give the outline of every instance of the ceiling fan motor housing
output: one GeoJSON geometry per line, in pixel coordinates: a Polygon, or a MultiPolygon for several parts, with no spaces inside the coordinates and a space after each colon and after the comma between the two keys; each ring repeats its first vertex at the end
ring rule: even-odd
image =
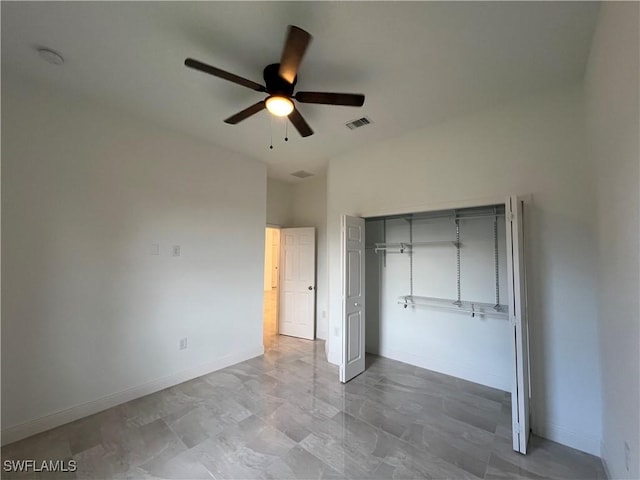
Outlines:
{"type": "Polygon", "coordinates": [[[266,67],[263,72],[263,76],[266,86],[267,92],[272,95],[283,95],[289,97],[293,95],[294,86],[297,82],[297,76],[295,77],[293,82],[289,83],[279,75],[280,63],[274,63],[276,64],[271,64],[266,67]]]}

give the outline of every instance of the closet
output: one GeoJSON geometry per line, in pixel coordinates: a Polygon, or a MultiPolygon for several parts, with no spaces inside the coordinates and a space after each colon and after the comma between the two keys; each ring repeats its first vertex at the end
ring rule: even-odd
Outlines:
{"type": "Polygon", "coordinates": [[[366,351],[445,373],[506,391],[511,389],[512,368],[506,283],[506,261],[504,209],[503,205],[486,208],[420,213],[366,219],[366,351]]]}
{"type": "Polygon", "coordinates": [[[345,216],[343,220],[343,318],[345,371],[341,373],[341,381],[348,381],[357,370],[358,352],[365,351],[509,392],[512,396],[513,448],[526,454],[529,425],[529,379],[523,232],[523,202],[515,196],[503,203],[435,211],[427,211],[361,218],[345,216]],[[362,243],[360,252],[356,240],[362,243]],[[353,281],[359,275],[362,281],[353,281]]]}

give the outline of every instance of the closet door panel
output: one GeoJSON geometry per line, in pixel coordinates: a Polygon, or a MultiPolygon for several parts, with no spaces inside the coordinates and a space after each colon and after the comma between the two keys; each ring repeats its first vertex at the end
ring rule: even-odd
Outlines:
{"type": "Polygon", "coordinates": [[[526,280],[524,244],[524,210],[523,201],[515,196],[511,196],[506,204],[508,215],[507,238],[507,248],[510,253],[507,257],[508,265],[509,305],[509,314],[511,323],[513,327],[513,354],[515,366],[512,393],[512,413],[513,449],[523,454],[527,452],[530,429],[529,403],[530,399],[528,323],[526,304],[526,280]]]}
{"type": "Polygon", "coordinates": [[[365,243],[365,220],[357,217],[343,216],[342,221],[342,253],[341,258],[343,278],[342,283],[343,308],[342,329],[343,334],[342,355],[342,362],[340,368],[340,381],[344,383],[348,381],[364,371],[365,365],[365,297],[364,293],[365,283],[364,273],[365,243]]]}

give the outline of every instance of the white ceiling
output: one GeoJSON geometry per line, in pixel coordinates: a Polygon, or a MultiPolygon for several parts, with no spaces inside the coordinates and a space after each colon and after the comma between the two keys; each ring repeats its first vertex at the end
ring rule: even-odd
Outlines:
{"type": "Polygon", "coordinates": [[[271,177],[300,182],[288,174],[301,169],[321,171],[329,158],[362,145],[527,94],[582,79],[599,6],[593,2],[407,2],[289,2],[140,2],[132,3],[72,2],[2,2],[2,73],[32,77],[118,107],[155,122],[266,162],[271,177]],[[233,127],[222,120],[261,99],[265,95],[184,67],[184,58],[191,57],[263,84],[261,71],[268,63],[278,63],[288,23],[300,26],[315,36],[299,71],[298,90],[365,93],[366,101],[362,108],[299,104],[299,109],[316,133],[303,139],[290,127],[289,141],[284,144],[284,123],[280,120],[273,124],[266,110],[233,127]],[[36,46],[45,46],[60,52],[66,60],[61,68],[41,61],[35,51],[36,46]],[[375,123],[360,130],[351,131],[343,124],[366,114],[375,123]],[[272,130],[275,149],[268,149],[272,130]]]}

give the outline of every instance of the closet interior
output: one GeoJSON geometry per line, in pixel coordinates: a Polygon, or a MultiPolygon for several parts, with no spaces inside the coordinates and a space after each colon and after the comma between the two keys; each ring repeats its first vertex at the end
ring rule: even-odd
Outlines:
{"type": "Polygon", "coordinates": [[[494,206],[366,218],[366,351],[506,391],[511,391],[514,377],[513,342],[513,328],[509,320],[507,273],[507,242],[504,204],[494,206]]]}

